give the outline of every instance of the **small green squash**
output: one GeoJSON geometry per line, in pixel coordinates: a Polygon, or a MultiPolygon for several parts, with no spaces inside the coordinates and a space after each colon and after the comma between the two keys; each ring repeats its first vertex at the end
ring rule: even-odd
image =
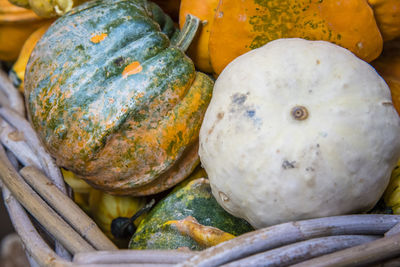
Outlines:
{"type": "Polygon", "coordinates": [[[139,225],[129,244],[129,248],[134,249],[174,249],[186,247],[192,250],[201,250],[205,248],[202,244],[197,243],[190,235],[182,234],[171,222],[179,220],[183,220],[190,216],[196,219],[198,223],[204,226],[212,226],[232,235],[236,236],[253,230],[253,228],[245,221],[231,215],[221,208],[212,195],[208,179],[203,178],[193,179],[189,179],[178,186],[155,206],[139,225]]]}
{"type": "Polygon", "coordinates": [[[95,187],[113,194],[140,196],[153,194],[166,190],[186,178],[198,164],[198,134],[203,117],[211,97],[213,80],[206,75],[195,71],[194,64],[184,53],[195,33],[192,26],[198,24],[196,20],[178,34],[171,19],[154,3],[143,0],[104,0],[88,2],[73,9],[55,22],[37,44],[28,62],[25,80],[25,97],[30,120],[47,149],[56,159],[58,165],[69,169],[95,187]]]}

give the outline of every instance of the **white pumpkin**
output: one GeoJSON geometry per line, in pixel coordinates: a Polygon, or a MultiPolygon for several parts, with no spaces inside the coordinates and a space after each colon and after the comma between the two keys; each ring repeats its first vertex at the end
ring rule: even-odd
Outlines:
{"type": "Polygon", "coordinates": [[[359,59],[346,49],[324,41],[310,41],[295,38],[276,40],[237,58],[226,67],[216,81],[212,99],[205,116],[200,132],[200,160],[209,177],[213,193],[220,205],[234,215],[245,219],[256,228],[264,227],[287,221],[367,211],[376,204],[388,183],[390,174],[400,155],[400,118],[393,107],[389,88],[384,81],[369,64],[359,59]]]}

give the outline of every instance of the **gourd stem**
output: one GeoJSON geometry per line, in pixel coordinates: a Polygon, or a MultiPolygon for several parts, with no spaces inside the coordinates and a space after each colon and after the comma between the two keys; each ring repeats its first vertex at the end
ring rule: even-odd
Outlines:
{"type": "Polygon", "coordinates": [[[112,220],[111,225],[111,231],[112,235],[116,238],[128,238],[132,236],[135,232],[136,230],[136,226],[134,225],[134,221],[144,213],[149,211],[153,206],[155,203],[155,199],[152,199],[151,201],[138,211],[130,218],[122,217],[118,217],[112,220]]]}
{"type": "Polygon", "coordinates": [[[153,206],[155,203],[155,199],[152,199],[152,200],[137,212],[130,218],[130,222],[132,223],[139,217],[144,213],[149,211],[153,206]]]}
{"type": "Polygon", "coordinates": [[[176,39],[175,39],[171,41],[172,45],[176,46],[177,47],[184,52],[187,50],[194,38],[198,30],[200,23],[200,19],[190,14],[186,15],[186,20],[182,29],[176,39]]]}

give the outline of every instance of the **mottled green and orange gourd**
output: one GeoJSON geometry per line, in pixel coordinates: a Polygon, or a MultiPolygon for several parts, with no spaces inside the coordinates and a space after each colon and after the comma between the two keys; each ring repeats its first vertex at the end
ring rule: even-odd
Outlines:
{"type": "Polygon", "coordinates": [[[157,193],[171,187],[188,176],[199,162],[198,153],[198,133],[206,109],[210,100],[214,81],[206,75],[195,71],[194,65],[184,52],[194,34],[198,19],[189,20],[188,26],[178,34],[171,19],[155,4],[144,0],[105,0],[86,3],[73,9],[55,22],[37,44],[28,62],[25,80],[25,97],[30,120],[34,128],[50,153],[56,158],[57,164],[70,170],[96,188],[115,194],[140,196],[157,193]]]}
{"type": "Polygon", "coordinates": [[[195,174],[177,186],[164,198],[157,203],[148,214],[140,223],[135,233],[132,237],[129,244],[129,248],[134,249],[176,249],[185,247],[191,250],[202,250],[206,248],[228,240],[240,235],[255,230],[244,220],[233,216],[224,210],[216,201],[211,192],[211,188],[208,179],[204,178],[200,178],[195,174]]]}

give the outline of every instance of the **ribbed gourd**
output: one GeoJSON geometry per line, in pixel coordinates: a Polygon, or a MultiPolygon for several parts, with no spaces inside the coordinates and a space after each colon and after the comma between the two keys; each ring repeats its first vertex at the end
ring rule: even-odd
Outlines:
{"type": "Polygon", "coordinates": [[[369,0],[377,8],[378,18],[374,16],[374,10],[366,0],[339,0],[335,1],[325,0],[252,0],[247,1],[237,0],[210,0],[204,1],[196,0],[190,1],[182,0],[181,14],[188,13],[198,14],[206,25],[200,35],[195,41],[191,50],[192,55],[200,70],[211,72],[216,76],[235,58],[249,51],[262,46],[271,41],[282,38],[303,38],[309,40],[322,40],[331,42],[348,49],[364,60],[369,62],[378,57],[382,50],[383,39],[377,21],[382,25],[386,22],[389,30],[395,30],[397,26],[396,10],[390,10],[396,7],[395,0],[387,4],[383,4],[390,1],[369,0]]]}
{"type": "Polygon", "coordinates": [[[197,178],[195,175],[174,188],[166,197],[159,201],[146,217],[141,222],[138,227],[136,232],[132,237],[129,244],[129,248],[134,249],[176,249],[185,247],[191,250],[202,250],[208,247],[233,238],[254,229],[244,220],[233,216],[226,212],[216,201],[212,195],[210,185],[208,179],[204,178],[197,178]]]}
{"type": "Polygon", "coordinates": [[[25,80],[25,97],[30,121],[43,143],[59,165],[71,170],[96,188],[115,194],[140,196],[158,193],[173,186],[191,173],[199,162],[198,153],[198,135],[203,116],[210,100],[214,81],[205,74],[196,71],[193,63],[184,53],[193,36],[198,20],[190,19],[182,32],[177,31],[172,20],[154,3],[143,0],[105,0],[88,2],[73,9],[55,22],[37,44],[28,62],[25,80]]]}

